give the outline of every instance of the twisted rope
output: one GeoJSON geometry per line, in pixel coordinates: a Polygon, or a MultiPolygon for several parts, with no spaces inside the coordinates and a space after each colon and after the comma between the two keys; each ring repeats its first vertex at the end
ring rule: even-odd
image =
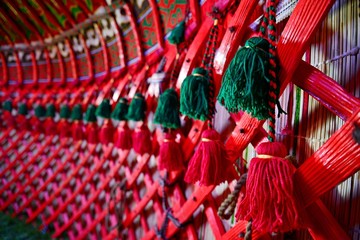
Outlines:
{"type": "Polygon", "coordinates": [[[240,179],[236,182],[236,184],[234,188],[234,191],[230,193],[227,197],[221,204],[218,210],[218,215],[223,219],[228,219],[234,214],[236,206],[239,196],[239,194],[242,188],[246,183],[247,176],[247,172],[246,174],[241,175],[240,179]]]}

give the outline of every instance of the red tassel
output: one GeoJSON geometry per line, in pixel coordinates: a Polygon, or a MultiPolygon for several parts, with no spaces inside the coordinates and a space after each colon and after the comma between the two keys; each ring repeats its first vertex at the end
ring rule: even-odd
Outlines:
{"type": "Polygon", "coordinates": [[[295,198],[293,194],[293,182],[292,177],[295,169],[289,160],[284,159],[287,154],[286,148],[282,143],[276,142],[266,142],[259,145],[256,149],[258,156],[252,159],[250,163],[246,187],[246,193],[245,197],[241,203],[237,214],[237,218],[252,219],[254,228],[261,232],[284,232],[289,231],[297,227],[298,218],[298,214],[296,206],[295,198]]]}
{"type": "Polygon", "coordinates": [[[116,138],[115,145],[118,149],[125,150],[130,150],[132,146],[131,130],[129,128],[126,122],[127,121],[121,121],[117,129],[117,134],[116,138]]]}
{"type": "Polygon", "coordinates": [[[78,141],[83,139],[84,137],[84,131],[83,127],[84,129],[82,122],[81,122],[77,120],[75,120],[72,124],[72,137],[74,141],[78,141]]]}
{"type": "Polygon", "coordinates": [[[98,127],[96,122],[92,122],[94,123],[88,123],[86,128],[87,142],[91,144],[97,144],[99,142],[99,138],[98,127]]]}
{"type": "Polygon", "coordinates": [[[218,133],[213,129],[208,129],[203,132],[202,136],[201,141],[195,153],[191,159],[189,163],[187,171],[185,175],[185,181],[189,183],[194,183],[199,180],[199,185],[203,185],[207,186],[212,185],[217,185],[225,181],[231,181],[237,177],[238,175],[235,170],[228,158],[227,152],[226,152],[224,144],[221,142],[219,133],[218,133]]]}
{"type": "Polygon", "coordinates": [[[17,115],[16,118],[17,125],[17,129],[21,130],[25,130],[29,131],[31,130],[31,126],[27,118],[26,117],[26,116],[19,114],[21,115],[17,115]]]}
{"type": "Polygon", "coordinates": [[[167,169],[165,170],[170,171],[180,171],[184,170],[184,166],[183,155],[182,150],[180,144],[175,141],[175,138],[173,134],[169,133],[165,133],[164,139],[160,147],[158,163],[158,169],[161,170],[167,169]]]}
{"type": "Polygon", "coordinates": [[[57,133],[57,131],[56,124],[52,118],[47,118],[46,120],[45,118],[44,124],[44,128],[46,135],[52,136],[50,135],[56,135],[57,133]]]}
{"type": "Polygon", "coordinates": [[[148,153],[150,154],[152,149],[151,134],[146,124],[142,124],[141,126],[137,126],[134,131],[132,135],[133,148],[136,153],[142,155],[146,153],[148,153]]]}
{"type": "Polygon", "coordinates": [[[102,144],[107,144],[111,142],[113,142],[114,134],[115,130],[110,120],[109,119],[105,119],[103,124],[100,130],[100,140],[102,144]]]}
{"type": "Polygon", "coordinates": [[[7,111],[3,111],[3,120],[5,123],[5,127],[8,128],[16,128],[16,122],[14,116],[12,116],[11,112],[7,111]]]}
{"type": "Polygon", "coordinates": [[[71,135],[71,133],[69,129],[70,129],[70,124],[67,120],[63,119],[60,119],[59,123],[58,121],[59,136],[61,139],[65,138],[69,138],[71,135]]]}
{"type": "Polygon", "coordinates": [[[44,131],[43,122],[44,121],[42,121],[36,117],[34,115],[32,118],[31,116],[30,122],[33,130],[38,133],[42,133],[44,131]]]}

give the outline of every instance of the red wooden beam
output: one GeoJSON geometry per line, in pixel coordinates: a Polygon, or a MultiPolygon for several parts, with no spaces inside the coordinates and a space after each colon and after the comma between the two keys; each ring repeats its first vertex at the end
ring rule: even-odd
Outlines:
{"type": "MultiPolygon", "coordinates": [[[[92,145],[93,146],[89,146],[89,151],[87,155],[85,157],[81,158],[81,162],[76,166],[68,177],[65,181],[62,181],[61,185],[56,189],[55,190],[53,194],[37,208],[34,213],[31,214],[35,216],[35,217],[46,208],[46,206],[50,205],[53,200],[61,193],[63,189],[65,189],[72,179],[79,173],[80,169],[84,167],[88,161],[91,156],[95,154],[95,152],[96,146],[92,145]]],[[[19,214],[29,206],[34,199],[38,198],[39,191],[35,194],[26,201],[13,215],[14,216],[18,215],[19,214]]]]}
{"type": "Polygon", "coordinates": [[[294,75],[293,82],[316,99],[328,109],[344,120],[346,120],[353,115],[360,105],[360,100],[350,94],[342,87],[338,84],[331,78],[326,75],[319,70],[312,66],[302,61],[301,61],[294,75]]]}
{"type": "Polygon", "coordinates": [[[0,84],[0,86],[4,87],[8,85],[8,69],[7,62],[4,55],[2,51],[0,51],[0,55],[2,70],[2,80],[0,84]]]}
{"type": "MultiPolygon", "coordinates": [[[[39,177],[41,173],[60,152],[68,143],[66,141],[68,140],[66,140],[62,142],[62,143],[58,148],[46,161],[36,173],[32,174],[32,176],[24,183],[19,187],[16,193],[15,193],[11,196],[9,196],[5,203],[0,207],[0,210],[3,211],[14,201],[18,198],[20,194],[24,192],[27,186],[31,185],[33,181],[39,177]]],[[[63,162],[61,164],[49,179],[47,179],[45,183],[49,181],[48,180],[56,177],[56,174],[64,168],[66,163],[71,159],[80,148],[81,144],[81,142],[77,142],[75,145],[74,150],[73,149],[69,155],[68,153],[66,160],[63,162]]]]}
{"type": "MultiPolygon", "coordinates": [[[[18,77],[17,82],[15,87],[17,86],[21,86],[23,82],[23,77],[21,63],[17,52],[15,51],[14,50],[14,55],[16,63],[17,69],[17,73],[18,77]]],[[[4,23],[2,23],[2,28],[0,28],[0,34],[4,36],[6,41],[7,41],[10,46],[14,47],[14,43],[11,40],[10,36],[6,30],[1,29],[4,27],[4,23]]],[[[5,62],[6,64],[6,61],[5,62]]]]}
{"type": "Polygon", "coordinates": [[[101,186],[97,189],[96,190],[86,202],[82,204],[81,209],[75,212],[71,218],[54,233],[53,237],[58,237],[72,225],[75,221],[81,217],[81,216],[99,196],[102,191],[107,187],[111,179],[113,179],[122,165],[125,160],[126,160],[127,156],[128,155],[124,155],[119,158],[121,159],[116,162],[115,166],[111,167],[111,171],[109,175],[107,175],[106,179],[102,180],[101,182],[101,186]]]}

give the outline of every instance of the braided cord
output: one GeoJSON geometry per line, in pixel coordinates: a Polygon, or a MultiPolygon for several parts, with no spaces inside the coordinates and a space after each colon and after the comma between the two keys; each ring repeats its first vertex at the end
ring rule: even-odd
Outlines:
{"type": "Polygon", "coordinates": [[[217,40],[219,29],[218,25],[218,21],[216,18],[214,21],[214,25],[212,28],[211,36],[210,34],[211,42],[210,51],[208,65],[207,63],[207,68],[209,79],[209,114],[208,118],[211,119],[214,117],[215,113],[215,87],[213,73],[213,63],[214,61],[217,44],[217,40]]]}
{"type": "Polygon", "coordinates": [[[269,107],[270,105],[269,114],[269,133],[268,137],[271,142],[275,141],[275,107],[277,103],[278,95],[278,90],[277,67],[277,62],[276,55],[277,57],[276,46],[276,4],[275,0],[270,0],[269,8],[269,22],[267,30],[268,30],[268,36],[270,45],[269,48],[269,64],[270,62],[269,71],[270,82],[269,85],[269,107]]]}
{"type": "Polygon", "coordinates": [[[242,188],[246,183],[247,176],[247,172],[246,174],[243,174],[238,181],[237,181],[233,191],[227,197],[221,204],[218,210],[218,215],[223,219],[229,219],[231,215],[233,215],[235,211],[235,209],[239,196],[239,194],[242,188]]]}

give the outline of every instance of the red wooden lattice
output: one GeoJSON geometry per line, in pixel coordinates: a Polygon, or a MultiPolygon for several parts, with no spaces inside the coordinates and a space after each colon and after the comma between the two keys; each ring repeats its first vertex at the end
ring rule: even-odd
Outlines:
{"type": "MultiPolygon", "coordinates": [[[[41,133],[31,133],[27,129],[3,128],[0,137],[0,181],[0,211],[13,210],[13,217],[24,217],[28,223],[40,220],[42,228],[50,226],[54,231],[53,237],[59,238],[65,235],[71,239],[113,239],[117,238],[142,239],[153,239],[157,237],[155,228],[163,224],[165,212],[162,206],[163,195],[159,173],[156,166],[156,154],[139,156],[132,151],[122,151],[112,144],[93,144],[41,133]],[[122,193],[125,204],[121,228],[108,229],[107,225],[114,226],[118,224],[115,214],[117,206],[111,199],[111,190],[119,182],[124,182],[122,193]]],[[[349,94],[333,80],[301,59],[314,34],[335,1],[300,0],[281,34],[278,45],[278,53],[281,66],[280,79],[282,92],[288,83],[292,82],[307,92],[346,122],[319,150],[298,168],[294,176],[298,200],[303,204],[304,214],[303,225],[315,239],[350,239],[318,197],[360,170],[360,149],[352,137],[355,123],[360,124],[359,100],[349,94]],[[336,98],[329,95],[330,90],[336,98]],[[332,150],[341,148],[341,152],[332,150]]],[[[199,65],[213,20],[205,14],[215,4],[222,11],[226,12],[221,33],[218,40],[220,44],[215,62],[215,86],[219,89],[222,75],[240,45],[252,31],[248,26],[261,15],[257,0],[243,0],[238,4],[232,1],[207,1],[200,7],[198,1],[189,1],[189,8],[194,17],[187,31],[188,47],[177,81],[177,89],[194,67],[199,65]]],[[[84,85],[82,90],[72,88],[76,97],[69,102],[71,106],[78,102],[86,106],[91,102],[98,104],[104,97],[113,93],[112,99],[116,102],[128,83],[129,78],[135,79],[130,93],[141,87],[141,73],[154,71],[161,56],[168,58],[165,68],[169,72],[175,59],[175,48],[163,42],[160,13],[156,1],[149,0],[155,20],[156,36],[159,47],[155,53],[145,57],[140,41],[140,34],[131,4],[123,6],[128,15],[136,43],[139,63],[127,67],[121,28],[116,34],[122,70],[113,75],[110,71],[108,50],[98,25],[93,28],[99,33],[106,74],[96,79],[97,86],[84,85]],[[100,94],[95,99],[93,93],[100,88],[100,94]],[[81,100],[82,91],[89,93],[81,100]],[[115,81],[106,81],[113,76],[115,81]]],[[[171,173],[167,178],[166,194],[174,215],[184,226],[180,229],[170,220],[166,233],[166,238],[198,239],[199,235],[201,210],[216,239],[242,239],[241,233],[245,232],[247,222],[239,221],[231,228],[217,216],[217,208],[222,197],[213,196],[215,186],[202,187],[184,185],[182,173],[171,173]]],[[[262,127],[264,122],[255,119],[244,113],[232,117],[236,123],[226,141],[226,147],[232,154],[231,159],[234,163],[250,143],[255,146],[267,137],[262,127]]],[[[182,138],[182,147],[186,161],[191,157],[205,127],[202,121],[193,121],[182,138]]],[[[74,52],[70,51],[73,78],[75,83],[79,80],[74,52]]],[[[60,7],[68,17],[69,23],[75,27],[75,23],[65,5],[61,2],[60,7]]],[[[271,235],[254,231],[252,237],[256,239],[270,239],[271,235]]],[[[158,148],[157,136],[162,134],[156,129],[153,133],[153,148],[158,148]]],[[[70,90],[62,89],[56,105],[64,99],[70,90]]],[[[8,82],[7,67],[3,63],[3,84],[8,82]]],[[[89,81],[95,80],[93,67],[89,67],[89,81]]],[[[92,65],[89,49],[85,48],[86,60],[92,65]]],[[[34,90],[33,103],[42,92],[38,89],[34,90]]],[[[61,69],[61,82],[65,83],[66,70],[61,69]]],[[[60,65],[64,68],[63,58],[58,53],[60,65]]],[[[50,100],[53,93],[49,91],[44,99],[50,100]]],[[[50,75],[47,85],[51,85],[51,70],[50,75]]],[[[6,60],[0,51],[2,63],[6,60]]],[[[9,95],[13,89],[4,92],[9,95]]],[[[82,32],[79,37],[84,42],[82,32]]],[[[37,72],[33,71],[35,81],[37,72]]],[[[88,10],[85,16],[91,16],[88,10]]],[[[51,68],[49,60],[46,65],[51,68]]],[[[56,20],[49,16],[55,24],[56,20]]],[[[23,80],[20,76],[18,84],[23,80]]]]}

